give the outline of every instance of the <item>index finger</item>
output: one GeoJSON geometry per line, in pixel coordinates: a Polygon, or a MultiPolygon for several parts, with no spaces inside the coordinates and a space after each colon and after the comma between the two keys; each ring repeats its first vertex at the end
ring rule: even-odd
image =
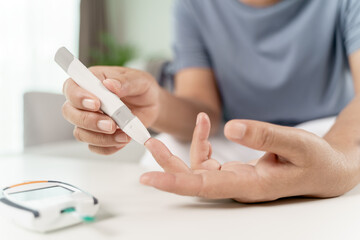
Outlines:
{"type": "Polygon", "coordinates": [[[99,100],[96,96],[82,88],[78,85],[75,82],[75,81],[70,78],[65,81],[65,82],[63,86],[63,92],[66,98],[66,99],[70,101],[72,106],[78,109],[92,111],[99,111],[101,105],[99,100]]]}
{"type": "Polygon", "coordinates": [[[145,144],[145,146],[151,153],[160,166],[167,172],[173,173],[180,172],[190,172],[190,170],[188,166],[180,159],[171,153],[167,147],[160,141],[156,139],[152,138],[150,138],[145,144]]]}
{"type": "Polygon", "coordinates": [[[217,199],[236,198],[236,189],[232,186],[237,182],[235,173],[228,171],[217,171],[207,171],[200,174],[188,173],[172,173],[154,172],[150,172],[146,173],[141,176],[140,181],[142,184],[154,187],[160,190],[181,195],[188,196],[195,196],[213,199],[217,199]]]}

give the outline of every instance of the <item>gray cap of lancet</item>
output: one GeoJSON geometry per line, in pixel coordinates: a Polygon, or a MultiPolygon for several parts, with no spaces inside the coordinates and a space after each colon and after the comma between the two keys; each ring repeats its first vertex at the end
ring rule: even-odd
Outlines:
{"type": "Polygon", "coordinates": [[[62,68],[66,73],[69,67],[69,66],[74,59],[74,57],[71,53],[71,52],[66,49],[65,47],[62,47],[56,52],[55,57],[55,62],[57,62],[62,68]]]}

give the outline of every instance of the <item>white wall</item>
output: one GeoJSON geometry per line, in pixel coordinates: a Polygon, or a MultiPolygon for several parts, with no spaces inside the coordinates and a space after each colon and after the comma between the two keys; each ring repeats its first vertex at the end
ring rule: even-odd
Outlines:
{"type": "MultiPolygon", "coordinates": [[[[2,114],[0,120],[0,153],[18,152],[22,150],[22,132],[23,128],[22,113],[22,96],[25,91],[42,91],[61,92],[63,83],[67,76],[64,72],[53,60],[55,52],[59,47],[64,46],[68,47],[73,53],[78,53],[79,9],[80,0],[22,0],[0,1],[0,27],[1,31],[0,46],[0,108],[2,114]]],[[[45,112],[42,117],[46,119],[47,115],[45,112]]]]}
{"type": "Polygon", "coordinates": [[[152,57],[156,56],[169,57],[171,56],[172,6],[174,0],[108,0],[108,8],[110,24],[110,31],[114,33],[120,42],[130,43],[139,49],[139,57],[144,58],[152,57]]]}

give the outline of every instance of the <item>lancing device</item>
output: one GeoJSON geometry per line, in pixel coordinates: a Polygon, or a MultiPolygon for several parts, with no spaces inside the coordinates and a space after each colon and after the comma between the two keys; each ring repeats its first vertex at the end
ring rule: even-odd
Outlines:
{"type": "Polygon", "coordinates": [[[82,88],[95,95],[101,101],[101,110],[113,119],[122,130],[135,141],[143,145],[150,137],[149,132],[138,118],[134,116],[127,106],[120,100],[120,98],[108,90],[96,76],[92,73],[76,58],[65,47],[61,47],[57,52],[55,56],[55,60],[66,73],[82,88]]]}

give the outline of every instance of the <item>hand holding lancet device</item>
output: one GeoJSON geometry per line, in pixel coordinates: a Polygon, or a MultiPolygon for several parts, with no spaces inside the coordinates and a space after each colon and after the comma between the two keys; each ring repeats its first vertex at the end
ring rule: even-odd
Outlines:
{"type": "Polygon", "coordinates": [[[98,97],[101,103],[101,110],[113,119],[122,130],[129,136],[137,142],[143,145],[150,137],[150,134],[140,120],[135,116],[132,113],[124,103],[119,98],[119,97],[109,91],[96,76],[92,73],[76,58],[64,47],[61,47],[57,52],[55,56],[55,60],[70,77],[82,88],[88,91],[98,97]]]}

